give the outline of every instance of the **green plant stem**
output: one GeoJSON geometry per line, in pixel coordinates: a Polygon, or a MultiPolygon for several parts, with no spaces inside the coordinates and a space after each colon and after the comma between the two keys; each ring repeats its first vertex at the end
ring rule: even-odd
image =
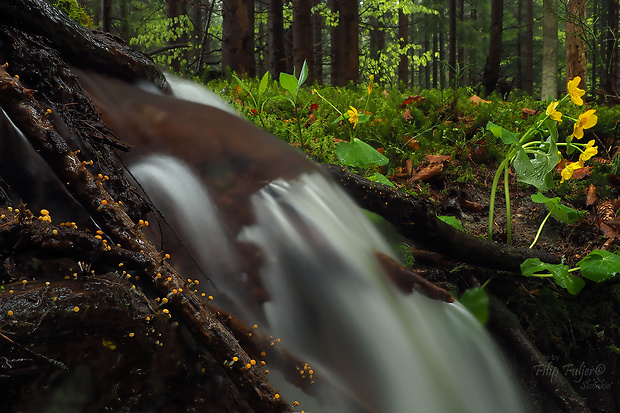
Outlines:
{"type": "Polygon", "coordinates": [[[549,218],[551,216],[551,212],[549,212],[542,222],[533,241],[529,247],[529,249],[532,249],[538,240],[544,226],[546,222],[549,218]]]}
{"type": "Polygon", "coordinates": [[[491,194],[489,204],[489,210],[488,233],[488,239],[492,241],[493,225],[493,217],[494,213],[495,197],[497,188],[502,171],[507,168],[511,158],[508,155],[502,162],[498,168],[494,177],[491,190],[491,194]]]}
{"type": "Polygon", "coordinates": [[[509,168],[507,165],[504,169],[504,187],[505,195],[506,217],[507,240],[507,244],[510,245],[511,243],[511,215],[510,202],[509,179],[509,168]]]}

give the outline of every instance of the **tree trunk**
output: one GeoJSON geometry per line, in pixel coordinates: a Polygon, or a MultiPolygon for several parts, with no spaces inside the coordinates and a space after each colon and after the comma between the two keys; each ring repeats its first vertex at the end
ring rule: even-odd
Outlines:
{"type": "Polygon", "coordinates": [[[557,67],[558,24],[556,11],[555,0],[544,0],[543,5],[543,46],[542,69],[541,92],[541,100],[557,99],[558,86],[557,67]]]}
{"type": "Polygon", "coordinates": [[[448,62],[449,66],[449,82],[452,87],[456,87],[455,83],[455,74],[457,62],[457,53],[456,51],[457,35],[456,31],[457,27],[457,13],[456,0],[450,0],[449,5],[449,47],[448,45],[449,53],[449,58],[448,62]]]}
{"type": "Polygon", "coordinates": [[[222,75],[225,75],[227,70],[231,70],[239,75],[247,74],[249,76],[255,76],[254,31],[254,2],[250,0],[223,0],[222,8],[223,12],[222,47],[222,75]]]}
{"type": "Polygon", "coordinates": [[[285,71],[284,40],[283,15],[283,4],[282,0],[269,0],[268,21],[268,44],[269,66],[269,72],[274,79],[277,79],[280,73],[285,71]]]}
{"type": "Polygon", "coordinates": [[[526,0],[526,42],[525,65],[524,69],[525,71],[525,80],[524,89],[529,95],[533,95],[533,82],[534,60],[534,46],[533,23],[534,19],[533,10],[533,0],[526,0]]]}
{"type": "Polygon", "coordinates": [[[601,52],[603,64],[603,69],[601,75],[601,88],[604,95],[618,97],[617,84],[618,58],[618,47],[617,42],[618,36],[619,14],[618,0],[607,0],[606,8],[607,10],[606,16],[607,24],[603,31],[602,39],[604,43],[601,47],[601,52]]]}
{"type": "Polygon", "coordinates": [[[399,57],[398,74],[398,78],[400,82],[404,87],[408,87],[408,76],[409,70],[408,58],[407,53],[402,51],[408,45],[409,41],[408,34],[409,34],[408,29],[409,29],[408,24],[409,23],[408,16],[400,9],[398,12],[398,29],[399,45],[401,49],[401,53],[399,57]]]}
{"type": "MultiPolygon", "coordinates": [[[[312,33],[312,3],[307,0],[293,0],[292,4],[293,10],[293,61],[295,73],[299,74],[305,60],[309,68],[313,68],[312,33]]],[[[310,83],[312,83],[314,73],[310,72],[308,78],[310,83]]]]}
{"type": "MultiPolygon", "coordinates": [[[[323,31],[323,18],[319,11],[315,11],[312,17],[313,23],[313,36],[314,42],[313,46],[314,50],[314,56],[313,60],[314,66],[314,70],[313,70],[315,79],[321,84],[323,83],[323,37],[322,39],[323,31]]],[[[317,6],[320,2],[320,0],[314,0],[314,6],[317,6]]]]}
{"type": "Polygon", "coordinates": [[[460,77],[458,80],[459,86],[464,86],[464,82],[466,81],[465,72],[466,71],[465,46],[464,32],[465,28],[465,0],[458,0],[458,18],[456,32],[457,30],[457,41],[458,45],[457,54],[457,63],[460,77]]]}
{"type": "Polygon", "coordinates": [[[101,30],[105,32],[111,32],[111,18],[112,0],[102,0],[101,5],[101,30]]]}
{"type": "Polygon", "coordinates": [[[568,0],[567,5],[566,40],[566,62],[567,80],[571,80],[577,76],[581,76],[580,88],[586,89],[587,60],[586,59],[586,45],[584,39],[585,34],[582,25],[587,24],[585,20],[586,16],[586,0],[568,0]]]}
{"type": "Polygon", "coordinates": [[[333,86],[346,86],[350,81],[357,82],[359,79],[359,54],[358,49],[359,15],[358,4],[357,0],[332,0],[332,11],[339,14],[339,24],[332,29],[332,60],[331,77],[333,86]]]}
{"type": "Polygon", "coordinates": [[[488,95],[494,91],[499,79],[502,47],[503,17],[503,0],[495,0],[492,2],[491,15],[490,42],[489,52],[483,76],[482,83],[485,89],[485,94],[488,95]]]}

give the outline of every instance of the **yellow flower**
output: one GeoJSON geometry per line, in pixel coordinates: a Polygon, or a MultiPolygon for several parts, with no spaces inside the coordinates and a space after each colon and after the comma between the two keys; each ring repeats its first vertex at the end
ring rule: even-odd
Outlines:
{"type": "Polygon", "coordinates": [[[594,146],[595,141],[594,140],[590,140],[584,149],[583,153],[581,153],[579,157],[579,161],[583,164],[598,153],[598,150],[596,146],[594,146]]]}
{"type": "Polygon", "coordinates": [[[347,111],[349,116],[348,120],[349,120],[350,123],[354,124],[353,129],[355,128],[359,120],[358,115],[358,111],[352,106],[350,106],[350,110],[347,111]]]}
{"type": "Polygon", "coordinates": [[[578,86],[581,81],[581,77],[577,76],[567,83],[568,92],[573,103],[580,106],[583,105],[583,101],[581,97],[585,94],[585,90],[579,89],[578,86]]]}
{"type": "Polygon", "coordinates": [[[562,183],[566,180],[570,179],[573,175],[575,170],[578,169],[585,167],[584,166],[580,159],[578,162],[574,162],[567,165],[561,172],[562,179],[561,179],[560,183],[562,183]]]}
{"type": "Polygon", "coordinates": [[[371,74],[369,77],[368,90],[368,95],[370,95],[372,91],[372,83],[374,80],[374,75],[371,74]]]}
{"type": "Polygon", "coordinates": [[[574,125],[574,130],[571,136],[571,138],[579,139],[583,138],[584,134],[584,129],[588,129],[596,125],[598,118],[594,114],[597,110],[588,110],[588,111],[580,115],[578,121],[574,125]]]}
{"type": "Polygon", "coordinates": [[[557,105],[558,106],[559,102],[555,101],[550,104],[546,110],[546,113],[550,118],[559,122],[561,122],[562,113],[556,110],[557,105]]]}

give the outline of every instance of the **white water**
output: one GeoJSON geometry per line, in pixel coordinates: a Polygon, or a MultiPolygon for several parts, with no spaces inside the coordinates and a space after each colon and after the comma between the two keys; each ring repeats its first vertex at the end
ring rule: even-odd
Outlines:
{"type": "MultiPolygon", "coordinates": [[[[327,384],[318,388],[320,411],[358,413],[361,408],[376,412],[473,413],[523,411],[517,392],[490,337],[462,306],[432,300],[418,293],[403,295],[390,283],[374,257],[376,251],[393,256],[390,249],[351,200],[318,172],[306,173],[293,180],[278,180],[268,183],[250,199],[255,222],[236,235],[228,233],[210,193],[194,171],[181,160],[160,154],[150,154],[130,167],[133,173],[212,282],[235,302],[238,312],[250,326],[264,314],[271,334],[280,338],[283,345],[306,360],[327,379],[327,384]],[[261,281],[271,300],[263,305],[262,314],[253,314],[254,308],[236,293],[228,276],[238,270],[237,262],[242,255],[235,250],[234,241],[248,242],[257,246],[263,259],[260,274],[261,281]]],[[[202,88],[190,88],[185,86],[174,93],[206,93],[202,88]]],[[[208,105],[220,106],[217,100],[211,100],[208,105]]],[[[185,100],[196,101],[195,97],[184,95],[185,100]]]]}

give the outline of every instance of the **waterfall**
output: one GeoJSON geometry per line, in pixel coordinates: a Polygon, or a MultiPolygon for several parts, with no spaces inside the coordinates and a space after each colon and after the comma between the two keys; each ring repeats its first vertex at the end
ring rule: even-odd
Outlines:
{"type": "Polygon", "coordinates": [[[469,412],[474,413],[523,411],[520,397],[500,354],[486,330],[458,303],[439,302],[416,292],[405,296],[390,282],[374,254],[395,255],[352,200],[308,162],[303,156],[244,122],[209,106],[219,106],[217,99],[199,100],[194,95],[208,93],[202,87],[184,85],[175,95],[193,103],[180,103],[169,97],[141,94],[128,86],[111,93],[112,85],[100,88],[116,98],[124,92],[132,108],[150,106],[150,110],[113,109],[104,97],[91,93],[117,125],[116,134],[134,144],[139,156],[127,159],[130,170],[211,283],[232,303],[231,307],[249,326],[261,319],[260,327],[281,340],[282,345],[312,365],[323,379],[316,387],[317,409],[326,412],[469,412]],[[251,282],[263,289],[261,302],[239,288],[251,282]],[[242,245],[253,245],[252,265],[243,262],[249,255],[242,245]],[[157,111],[157,120],[137,118],[157,111]],[[181,129],[182,123],[193,122],[187,133],[181,129]],[[185,122],[174,113],[188,114],[185,122]],[[195,139],[191,146],[182,139],[195,139]],[[217,127],[217,134],[205,136],[217,127]],[[163,138],[174,143],[161,144],[163,138]]]}

